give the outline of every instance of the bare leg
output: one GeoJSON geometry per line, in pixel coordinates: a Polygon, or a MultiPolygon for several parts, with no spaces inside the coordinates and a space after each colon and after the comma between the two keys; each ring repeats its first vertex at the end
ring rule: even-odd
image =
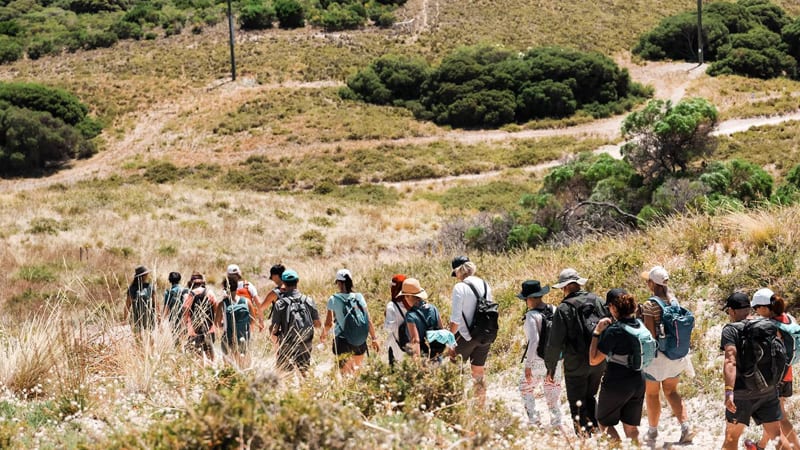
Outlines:
{"type": "Polygon", "coordinates": [[[483,366],[479,366],[471,365],[471,369],[472,375],[474,382],[474,391],[476,399],[477,399],[478,405],[482,407],[485,403],[486,391],[486,386],[484,378],[485,371],[483,366]]]}
{"type": "Polygon", "coordinates": [[[629,438],[633,444],[638,446],[638,441],[639,431],[638,426],[634,425],[630,425],[623,423],[623,430],[627,438],[629,438]]]}
{"type": "Polygon", "coordinates": [[[791,447],[789,442],[784,435],[781,434],[781,426],[780,421],[771,422],[762,424],[764,429],[764,433],[762,439],[763,441],[766,437],[767,442],[778,438],[778,441],[775,446],[776,450],[786,449],[790,449],[791,447]]]}
{"type": "Polygon", "coordinates": [[[739,439],[745,428],[745,425],[740,423],[734,424],[726,421],[725,438],[722,447],[723,450],[737,450],[739,439]]]}
{"type": "Polygon", "coordinates": [[[608,435],[612,445],[613,445],[621,441],[620,437],[617,431],[614,426],[608,426],[608,427],[600,425],[600,429],[608,435]]]}
{"type": "MultiPolygon", "coordinates": [[[[674,416],[676,417],[679,423],[684,423],[687,419],[687,414],[683,404],[682,399],[677,391],[679,377],[665,379],[661,384],[663,390],[667,401],[670,406],[674,416]]],[[[648,411],[649,409],[649,403],[648,405],[648,411]]]]}
{"type": "Polygon", "coordinates": [[[646,380],[646,387],[645,398],[646,402],[648,423],[650,427],[657,427],[660,417],[661,412],[660,395],[660,391],[661,383],[656,381],[646,380]]]}
{"type": "Polygon", "coordinates": [[[786,397],[781,397],[780,399],[783,416],[780,422],[781,428],[781,433],[784,435],[795,450],[800,450],[800,440],[797,435],[792,425],[786,412],[785,403],[786,397]]]}

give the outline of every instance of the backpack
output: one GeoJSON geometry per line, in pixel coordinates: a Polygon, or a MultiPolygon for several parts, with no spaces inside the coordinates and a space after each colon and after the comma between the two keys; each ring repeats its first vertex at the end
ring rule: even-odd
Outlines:
{"type": "MultiPolygon", "coordinates": [[[[548,304],[544,304],[546,308],[542,310],[538,309],[532,310],[541,316],[541,324],[539,328],[539,337],[536,351],[536,355],[543,359],[545,352],[555,310],[555,306],[548,304]]],[[[521,363],[525,361],[530,343],[530,341],[528,341],[522,357],[521,363]]]]}
{"type": "Polygon", "coordinates": [[[406,317],[399,305],[394,301],[391,302],[395,307],[403,319],[398,327],[398,336],[395,340],[401,350],[401,351],[405,351],[405,347],[410,341],[408,334],[408,329],[405,321],[406,317]]]}
{"type": "Polygon", "coordinates": [[[131,297],[131,306],[132,320],[136,326],[145,329],[152,329],[155,325],[155,310],[152,297],[153,291],[151,284],[138,283],[129,289],[129,294],[131,297]]]}
{"type": "Polygon", "coordinates": [[[231,344],[242,341],[248,341],[250,338],[250,320],[251,316],[246,297],[237,295],[233,301],[226,302],[225,310],[226,332],[226,341],[231,344]]]}
{"type": "Polygon", "coordinates": [[[572,343],[577,351],[588,351],[593,332],[597,324],[602,318],[611,316],[610,315],[606,306],[599,297],[591,293],[587,293],[586,295],[578,297],[572,297],[562,301],[575,309],[576,314],[579,324],[578,336],[577,342],[572,343]]]}
{"type": "Polygon", "coordinates": [[[355,294],[351,293],[346,296],[338,294],[334,296],[343,302],[344,320],[340,337],[344,338],[348,343],[354,346],[359,346],[365,344],[369,331],[369,324],[368,315],[361,305],[359,300],[363,300],[362,294],[355,294]]]}
{"type": "Polygon", "coordinates": [[[623,365],[633,370],[640,371],[651,364],[655,357],[658,344],[644,324],[640,319],[636,319],[640,327],[634,327],[621,322],[615,322],[635,340],[633,344],[634,351],[631,355],[609,353],[607,360],[623,365]]]}
{"type": "MultiPolygon", "coordinates": [[[[488,287],[485,281],[483,280],[484,287],[484,295],[479,295],[475,287],[467,281],[463,281],[472,291],[476,298],[476,307],[472,323],[467,326],[469,332],[472,338],[483,344],[492,343],[495,341],[499,329],[498,322],[498,304],[487,299],[488,287]]],[[[462,317],[466,325],[466,318],[462,310],[462,317]]]]}
{"type": "Polygon", "coordinates": [[[661,353],[671,360],[679,359],[687,355],[689,351],[690,341],[695,319],[691,311],[679,305],[675,302],[669,305],[665,305],[663,301],[657,297],[654,296],[649,299],[654,301],[662,308],[661,323],[661,327],[663,330],[663,336],[659,336],[658,343],[658,348],[661,353]]]}
{"type": "Polygon", "coordinates": [[[779,321],[773,319],[781,333],[783,341],[789,362],[788,364],[791,365],[797,364],[800,360],[800,326],[796,323],[791,323],[785,324],[779,321]]]}
{"type": "Polygon", "coordinates": [[[290,296],[281,297],[285,304],[285,311],[282,317],[281,323],[282,327],[281,332],[281,338],[282,342],[307,342],[313,339],[314,326],[312,317],[307,300],[307,296],[302,294],[294,297],[290,296]]]}
{"type": "Polygon", "coordinates": [[[207,334],[213,323],[213,307],[206,294],[207,292],[205,287],[200,294],[195,294],[193,290],[188,293],[192,296],[192,302],[189,310],[193,329],[198,334],[207,334]]]}
{"type": "Polygon", "coordinates": [[[439,318],[438,311],[434,308],[428,305],[427,310],[434,312],[431,314],[424,315],[421,307],[417,307],[410,310],[407,314],[413,314],[418,317],[425,326],[425,330],[418,330],[420,337],[420,354],[427,354],[431,359],[435,359],[445,351],[446,345],[439,342],[428,342],[425,336],[427,331],[437,330],[441,329],[439,322],[439,318]]]}
{"type": "Polygon", "coordinates": [[[745,320],[739,334],[739,340],[737,344],[737,376],[741,377],[747,390],[753,392],[763,392],[771,388],[775,388],[782,379],[788,366],[789,360],[784,344],[778,336],[778,327],[774,321],[765,319],[745,320]]]}
{"type": "Polygon", "coordinates": [[[185,294],[189,291],[179,285],[175,285],[164,292],[164,306],[173,325],[179,325],[181,318],[181,308],[182,302],[181,300],[184,294],[185,294]]]}

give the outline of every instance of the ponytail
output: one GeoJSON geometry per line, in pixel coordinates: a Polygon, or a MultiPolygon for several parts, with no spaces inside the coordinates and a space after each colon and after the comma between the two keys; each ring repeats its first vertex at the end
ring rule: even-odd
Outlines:
{"type": "Polygon", "coordinates": [[[771,302],[769,306],[771,311],[772,311],[773,315],[778,316],[784,313],[786,309],[785,301],[780,295],[775,294],[770,298],[771,302]]]}

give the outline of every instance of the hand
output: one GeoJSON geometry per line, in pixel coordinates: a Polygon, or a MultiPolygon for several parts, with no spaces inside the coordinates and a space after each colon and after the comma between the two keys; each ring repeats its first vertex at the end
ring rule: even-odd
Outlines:
{"type": "Polygon", "coordinates": [[[553,375],[548,373],[545,378],[545,382],[548,383],[552,384],[555,383],[553,375]]]}
{"type": "Polygon", "coordinates": [[[327,335],[328,334],[326,330],[325,332],[324,329],[320,335],[320,342],[324,343],[326,341],[327,335]]]}
{"type": "Polygon", "coordinates": [[[733,391],[726,391],[725,394],[725,399],[724,403],[727,410],[735,414],[737,409],[735,404],[734,401],[734,395],[733,391]]]}
{"type": "Polygon", "coordinates": [[[529,384],[533,382],[532,372],[530,368],[525,368],[524,377],[525,375],[525,382],[529,384]]]}
{"type": "Polygon", "coordinates": [[[371,342],[371,344],[375,352],[379,352],[380,351],[380,347],[379,343],[377,339],[373,339],[371,342]]]}
{"type": "Polygon", "coordinates": [[[594,333],[599,334],[601,333],[612,323],[611,318],[607,317],[605,317],[598,322],[595,328],[594,333]]]}

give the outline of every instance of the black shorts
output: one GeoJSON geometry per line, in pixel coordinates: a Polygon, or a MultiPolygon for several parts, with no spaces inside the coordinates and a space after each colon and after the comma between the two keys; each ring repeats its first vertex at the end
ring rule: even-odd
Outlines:
{"type": "Polygon", "coordinates": [[[764,423],[776,422],[782,419],[782,412],[777,392],[763,397],[751,399],[739,399],[734,393],[734,400],[737,410],[735,414],[726,409],[725,413],[727,421],[734,424],[739,423],[749,427],[751,416],[757,425],[764,423]]]}
{"type": "Polygon", "coordinates": [[[623,379],[611,380],[604,377],[599,392],[596,410],[597,422],[603,426],[616,426],[621,420],[623,424],[636,426],[640,425],[645,394],[645,380],[643,374],[640,379],[629,377],[623,379]]]}
{"type": "Polygon", "coordinates": [[[332,350],[334,354],[338,356],[346,354],[350,354],[358,356],[366,353],[367,349],[367,345],[366,341],[360,345],[353,345],[348,342],[344,337],[337,336],[334,340],[332,350]]]}
{"type": "Polygon", "coordinates": [[[491,345],[491,343],[484,344],[475,339],[467,341],[458,333],[456,333],[456,345],[455,352],[465,360],[469,360],[471,365],[482,367],[485,365],[491,345]]]}
{"type": "Polygon", "coordinates": [[[223,336],[221,340],[221,348],[224,354],[228,354],[235,353],[242,355],[247,354],[249,339],[236,340],[228,338],[227,336],[223,336]]]}
{"type": "Polygon", "coordinates": [[[779,385],[778,389],[779,397],[783,398],[787,398],[792,396],[793,392],[793,381],[782,381],[779,385]]]}
{"type": "Polygon", "coordinates": [[[214,334],[208,333],[200,334],[188,338],[187,343],[187,348],[192,351],[200,353],[204,353],[210,356],[213,352],[213,344],[215,340],[214,334]]]}

